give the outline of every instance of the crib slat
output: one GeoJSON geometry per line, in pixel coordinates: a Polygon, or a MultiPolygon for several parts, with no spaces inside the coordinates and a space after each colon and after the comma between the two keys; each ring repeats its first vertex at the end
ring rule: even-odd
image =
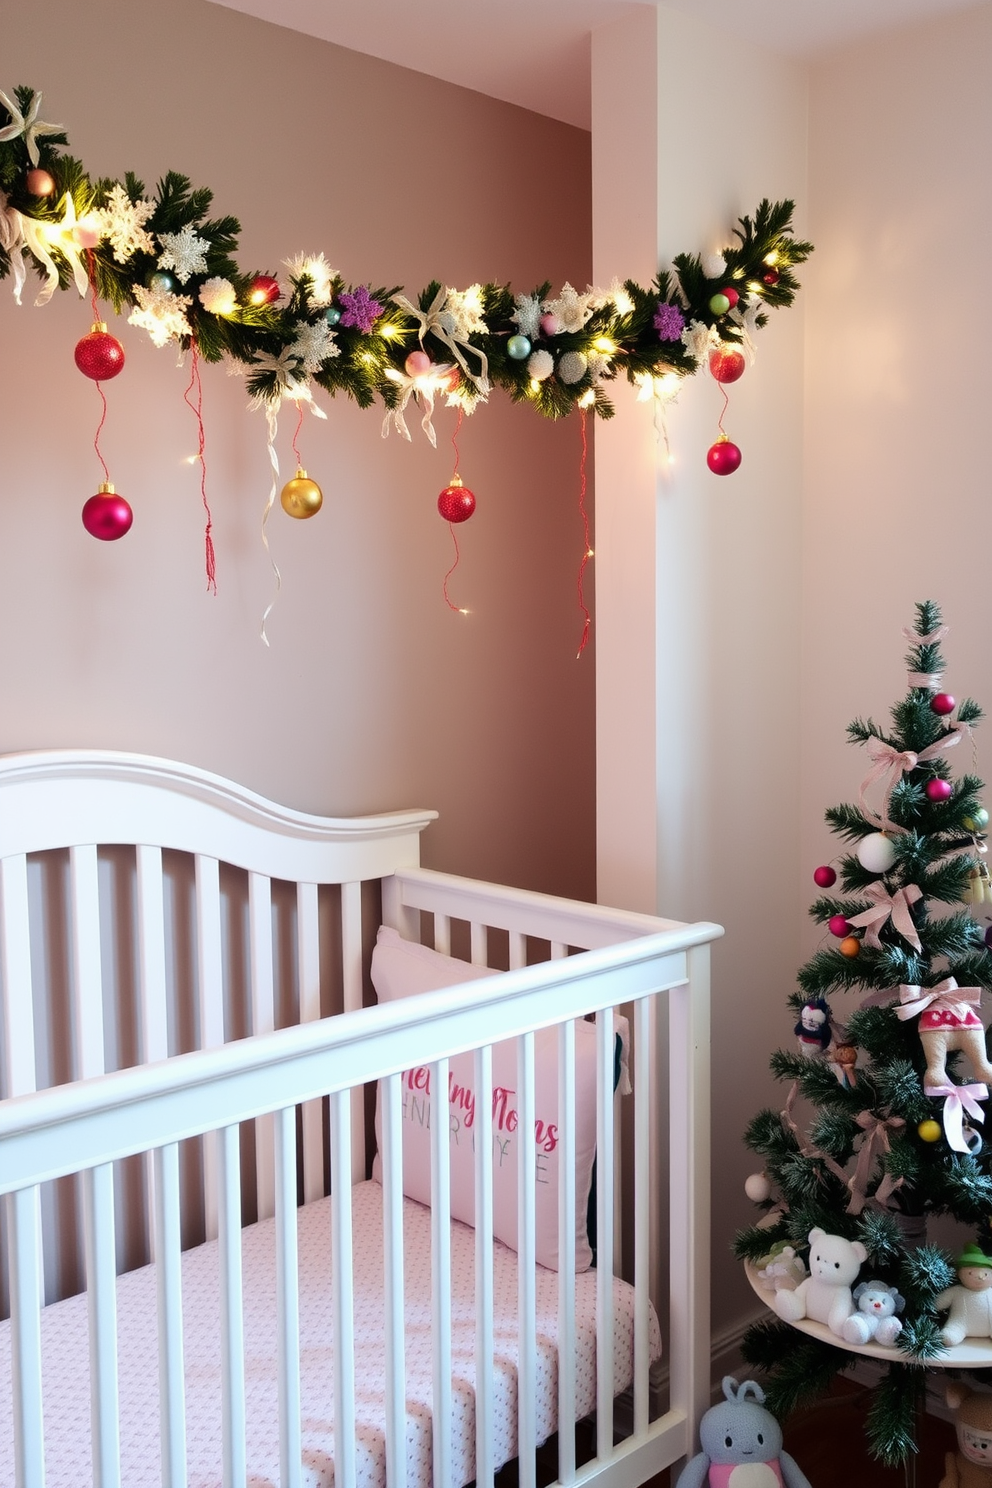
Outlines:
{"type": "Polygon", "coordinates": [[[297,1221],[296,1107],[282,1108],[273,1117],[274,1139],[278,1357],[278,1383],[280,1438],[280,1488],[300,1488],[302,1480],[301,1449],[300,1323],[299,1318],[297,1221]]]}
{"type": "Polygon", "coordinates": [[[382,1106],[382,1173],[384,1260],[384,1308],[386,1343],[386,1477],[389,1488],[406,1488],[406,1413],[402,1153],[402,1088],[400,1075],[390,1075],[381,1082],[382,1106]]]}
{"type": "MultiPolygon", "coordinates": [[[[361,1008],[363,1000],[363,964],[361,882],[348,882],[341,885],[343,1005],[345,1012],[361,1008]]],[[[352,1150],[350,1170],[352,1183],[362,1181],[366,1175],[364,1107],[364,1092],[359,1086],[352,1091],[351,1108],[352,1150]]]]}
{"type": "Polygon", "coordinates": [[[492,1046],[485,1046],[474,1053],[475,1103],[475,1285],[476,1307],[475,1392],[476,1422],[476,1481],[480,1488],[491,1488],[495,1471],[493,1366],[494,1346],[493,1201],[492,1046]]]}
{"type": "MultiPolygon", "coordinates": [[[[256,1034],[271,1032],[274,1028],[274,995],[271,882],[267,876],[253,872],[248,874],[249,890],[249,929],[252,1032],[256,1034]]],[[[256,1175],[258,1214],[259,1220],[270,1217],[274,1212],[275,1201],[273,1116],[255,1118],[256,1175]]]]}
{"type": "MultiPolygon", "coordinates": [[[[139,1038],[140,1062],[148,1063],[166,1058],[168,1054],[167,1003],[165,965],[165,943],[162,856],[160,848],[139,844],[136,848],[136,904],[138,967],[139,1038]]],[[[157,1256],[157,1232],[154,1225],[155,1205],[155,1179],[153,1162],[145,1161],[149,1221],[153,1236],[152,1255],[157,1256]]]]}
{"type": "MultiPolygon", "coordinates": [[[[318,1020],[321,1015],[318,898],[317,884],[299,883],[297,889],[298,961],[299,989],[299,1017],[301,1023],[318,1020]]],[[[302,1111],[304,1200],[310,1202],[322,1197],[324,1188],[323,1117],[322,1101],[305,1102],[302,1111]]]]}
{"type": "Polygon", "coordinates": [[[648,1429],[650,1408],[649,1383],[650,1355],[649,1324],[650,1313],[651,1197],[652,1152],[651,1049],[656,998],[640,998],[634,1010],[634,1291],[634,1430],[638,1435],[648,1429]]]}
{"type": "Polygon", "coordinates": [[[104,1032],[97,852],[95,844],[70,848],[70,909],[72,928],[75,1075],[78,1079],[104,1073],[104,1032]]]}
{"type": "Polygon", "coordinates": [[[217,1166],[219,1186],[218,1244],[220,1272],[223,1488],[243,1488],[247,1472],[243,1307],[242,1298],[241,1201],[239,1128],[235,1124],[216,1133],[217,1166]]]}
{"type": "Polygon", "coordinates": [[[519,932],[511,931],[509,935],[509,970],[515,970],[526,966],[526,936],[519,932]]]}
{"type": "Polygon", "coordinates": [[[91,1408],[94,1482],[102,1488],[120,1488],[121,1479],[120,1466],[116,1312],[113,1168],[111,1164],[102,1164],[82,1174],[83,1208],[90,1343],[91,1408]]]}
{"type": "Polygon", "coordinates": [[[0,971],[3,981],[3,1003],[5,1064],[1,1095],[8,1097],[31,1092],[36,1088],[36,1073],[33,1010],[33,988],[30,953],[30,937],[26,855],[18,854],[0,861],[0,971]]]}
{"type": "Polygon", "coordinates": [[[518,1124],[518,1403],[519,1481],[522,1488],[536,1488],[536,1232],[535,1213],[536,1179],[534,1034],[526,1033],[517,1040],[518,1124]]]}
{"type": "Polygon", "coordinates": [[[440,954],[451,955],[451,922],[449,916],[439,913],[434,914],[434,947],[440,954]]]}
{"type": "Polygon", "coordinates": [[[353,1267],[352,1190],[348,1177],[352,1147],[350,1091],[344,1090],[330,1095],[330,1124],[332,1191],[331,1200],[333,1256],[332,1261],[334,1333],[335,1409],[334,1417],[335,1479],[345,1485],[356,1481],[354,1318],[351,1280],[353,1267]]]}
{"type": "Polygon", "coordinates": [[[37,1187],[8,1194],[5,1207],[8,1225],[11,1284],[10,1322],[13,1369],[13,1418],[16,1488],[44,1488],[45,1476],[43,1440],[42,1366],[40,1320],[43,1295],[40,1201],[37,1187]]]}
{"type": "Polygon", "coordinates": [[[483,924],[473,921],[470,925],[470,957],[472,965],[483,966],[488,966],[488,928],[483,924]]]}
{"type": "Polygon", "coordinates": [[[575,1109],[575,1023],[570,1020],[558,1026],[558,1126],[559,1146],[558,1263],[558,1363],[559,1479],[565,1485],[575,1477],[576,1363],[575,1288],[576,1246],[575,1109]]]}
{"type": "Polygon", "coordinates": [[[614,1366],[613,1348],[614,1326],[613,1281],[614,1252],[613,1237],[614,1172],[614,1093],[615,1036],[613,1009],[598,1012],[596,1019],[597,1054],[597,1146],[596,1151],[597,1221],[597,1457],[603,1461],[613,1454],[613,1388],[614,1366]]]}
{"type": "MultiPolygon", "coordinates": [[[[218,859],[197,853],[194,857],[196,913],[197,986],[200,1048],[215,1048],[224,1043],[223,975],[220,886],[218,859]]],[[[214,1239],[218,1233],[217,1195],[218,1191],[218,1137],[209,1133],[202,1141],[204,1176],[204,1210],[206,1239],[214,1239]]]]}
{"type": "Polygon", "coordinates": [[[156,1276],[157,1285],[161,1419],[162,1468],[162,1488],[186,1488],[186,1439],[182,1315],[179,1173],[178,1145],[173,1143],[155,1150],[153,1158],[156,1276]]]}
{"type": "Polygon", "coordinates": [[[430,1066],[431,1246],[432,1310],[432,1429],[434,1482],[437,1488],[452,1488],[451,1420],[452,1416],[451,1359],[450,1121],[448,1094],[450,1061],[443,1059],[430,1066]]]}

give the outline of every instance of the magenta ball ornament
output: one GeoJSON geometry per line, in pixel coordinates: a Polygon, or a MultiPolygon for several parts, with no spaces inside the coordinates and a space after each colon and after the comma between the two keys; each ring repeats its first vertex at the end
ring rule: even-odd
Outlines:
{"type": "Polygon", "coordinates": [[[472,491],[465,487],[458,476],[454,476],[448,486],[440,493],[437,503],[439,513],[447,522],[458,523],[466,521],[473,515],[476,505],[476,499],[472,491]]]}
{"type": "Polygon", "coordinates": [[[108,332],[106,323],[98,322],[93,324],[91,331],[77,342],[74,353],[74,358],[78,369],[86,376],[96,381],[106,381],[118,375],[124,367],[125,355],[121,343],[108,332]]]}
{"type": "Polygon", "coordinates": [[[953,712],[956,705],[956,700],[952,695],[945,693],[937,693],[931,698],[930,707],[933,712],[941,716],[948,715],[953,712]]]}
{"type": "Polygon", "coordinates": [[[746,369],[746,361],[743,353],[735,348],[713,348],[709,355],[709,368],[713,378],[722,384],[730,384],[740,379],[746,369]]]}
{"type": "Polygon", "coordinates": [[[936,777],[927,782],[925,789],[926,796],[931,802],[940,803],[948,800],[952,793],[952,787],[950,782],[936,777]]]}
{"type": "Polygon", "coordinates": [[[725,286],[720,293],[728,300],[731,308],[735,308],[739,301],[739,294],[737,290],[730,286],[725,286]]]}
{"type": "Polygon", "coordinates": [[[406,357],[404,365],[407,375],[412,378],[422,376],[428,373],[432,366],[431,357],[424,351],[413,351],[406,357]]]}
{"type": "Polygon", "coordinates": [[[724,437],[711,446],[707,454],[707,465],[711,472],[717,475],[724,476],[732,474],[739,468],[742,458],[741,450],[732,441],[724,437]]]}
{"type": "Polygon", "coordinates": [[[831,934],[837,938],[842,939],[846,938],[850,932],[850,925],[844,916],[839,914],[830,917],[828,925],[831,934]]]}
{"type": "Polygon", "coordinates": [[[813,875],[814,881],[820,888],[830,888],[837,882],[837,873],[830,865],[821,865],[816,868],[813,875]]]}
{"type": "Polygon", "coordinates": [[[111,482],[101,483],[98,491],[85,502],[82,511],[82,522],[87,532],[93,537],[102,541],[114,541],[124,536],[132,526],[133,512],[127,501],[117,493],[111,482]]]}

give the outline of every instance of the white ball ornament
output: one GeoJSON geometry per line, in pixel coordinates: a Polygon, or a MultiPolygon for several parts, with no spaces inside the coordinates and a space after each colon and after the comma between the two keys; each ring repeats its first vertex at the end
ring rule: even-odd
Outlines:
{"type": "Polygon", "coordinates": [[[218,315],[231,315],[237,307],[237,296],[233,283],[219,276],[206,280],[199,290],[199,299],[204,308],[210,313],[218,315]]]}
{"type": "Polygon", "coordinates": [[[744,1184],[745,1193],[749,1199],[756,1203],[767,1201],[771,1196],[771,1184],[767,1175],[762,1172],[749,1175],[744,1184]]]}
{"type": "Polygon", "coordinates": [[[557,370],[558,376],[561,382],[567,385],[579,383],[585,375],[588,367],[587,357],[580,351],[570,351],[563,354],[559,360],[557,370]]]}
{"type": "Polygon", "coordinates": [[[546,380],[554,372],[554,361],[552,355],[547,351],[542,349],[533,353],[530,357],[527,364],[528,373],[533,380],[539,382],[546,380]]]}
{"type": "Polygon", "coordinates": [[[855,852],[861,865],[869,872],[880,874],[888,872],[896,862],[896,852],[891,840],[882,832],[870,834],[862,839],[855,852]]]}
{"type": "Polygon", "coordinates": [[[727,267],[726,261],[722,253],[719,252],[703,256],[702,261],[703,272],[707,279],[720,279],[725,275],[727,267]]]}

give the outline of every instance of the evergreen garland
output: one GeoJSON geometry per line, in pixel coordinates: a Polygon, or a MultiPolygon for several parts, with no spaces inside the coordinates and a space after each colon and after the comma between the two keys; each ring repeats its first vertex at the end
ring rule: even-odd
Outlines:
{"type": "MultiPolygon", "coordinates": [[[[192,232],[203,259],[194,272],[180,274],[161,311],[180,315],[161,335],[213,362],[229,358],[246,372],[248,390],[260,402],[307,394],[311,382],[331,395],[341,391],[366,408],[378,399],[388,408],[396,407],[405,357],[422,345],[436,365],[452,364],[451,343],[394,302],[395,289],[348,285],[334,272],[319,292],[303,258],[293,260],[276,303],[252,303],[259,273],[241,271],[235,259],[240,223],[233,217],[209,218],[213,193],[170,171],[146,200],[144,181],[129,171],[122,182],[89,176],[80,162],[58,148],[68,143],[61,126],[28,123],[41,98],[30,87],[18,86],[10,97],[0,92],[0,280],[28,265],[44,278],[46,269],[31,245],[32,228],[53,229],[47,248],[62,290],[74,282],[71,237],[67,255],[54,230],[73,211],[76,221],[103,217],[103,233],[84,257],[99,294],[119,312],[140,313],[142,297],[162,273],[163,236],[192,232]],[[368,329],[341,321],[342,297],[357,289],[380,307],[368,329]],[[118,215],[137,209],[139,230],[131,243],[112,244],[107,224],[116,204],[118,215]],[[323,324],[333,326],[327,355],[315,363],[300,350],[301,340],[323,324]],[[230,310],[208,310],[200,293],[212,280],[230,287],[230,310]],[[50,173],[55,190],[40,197],[27,185],[32,165],[50,173]]],[[[713,278],[698,255],[683,254],[646,289],[634,283],[574,296],[568,326],[550,332],[536,323],[552,302],[547,282],[528,296],[515,296],[507,286],[489,284],[468,290],[479,313],[460,320],[456,336],[469,370],[447,380],[448,399],[471,409],[493,384],[552,419],[581,406],[604,418],[614,413],[607,389],[621,371],[635,385],[671,374],[680,379],[697,371],[713,345],[750,346],[753,331],[767,323],[767,309],[790,305],[799,286],[793,270],[813,249],[792,236],[793,201],[764,202],[733,229],[737,243],[723,253],[725,267],[713,278]],[[654,317],[663,305],[678,309],[687,333],[661,341],[654,317]],[[529,353],[515,359],[506,348],[521,329],[515,317],[522,310],[535,326],[529,353]],[[574,381],[560,376],[562,357],[578,352],[587,367],[574,381]],[[536,378],[528,364],[534,352],[548,352],[555,370],[536,378]],[[709,302],[728,285],[741,298],[721,314],[709,302]],[[483,379],[480,352],[489,366],[483,379]]],[[[439,310],[458,323],[458,297],[448,290],[439,310]]],[[[425,313],[442,286],[431,284],[416,300],[425,313]]]]}
{"type": "MultiPolygon", "coordinates": [[[[843,1038],[860,1050],[854,1085],[842,1085],[827,1058],[777,1050],[770,1059],[773,1074],[793,1088],[786,1112],[763,1110],[752,1119],[743,1137],[746,1145],[760,1156],[776,1197],[764,1202],[765,1220],[737,1234],[734,1251],[743,1260],[759,1262],[776,1242],[787,1242],[806,1255],[812,1227],[864,1243],[868,1258],[860,1274],[895,1285],[907,1301],[898,1348],[905,1362],[893,1362],[874,1397],[867,1430],[872,1453],[887,1465],[897,1465],[914,1450],[914,1415],[922,1397],[924,1364],[945,1354],[934,1298],[956,1280],[951,1260],[932,1245],[906,1243],[899,1225],[900,1216],[952,1215],[984,1249],[992,1238],[992,1149],[987,1141],[975,1154],[953,1151],[945,1137],[924,1141],[920,1123],[941,1121],[943,1101],[924,1094],[926,1060],[915,1017],[902,1022],[895,1013],[900,984],[930,989],[950,975],[961,986],[992,990],[992,955],[973,916],[959,906],[981,861],[987,819],[979,802],[982,782],[968,772],[953,781],[939,746],[983,715],[970,698],[956,709],[956,721],[930,707],[944,662],[939,643],[940,613],[935,603],[919,603],[907,666],[911,675],[907,695],[891,709],[891,728],[857,718],[847,729],[851,743],[881,742],[899,753],[935,753],[905,770],[881,810],[896,859],[880,880],[889,894],[914,883],[923,891],[910,910],[922,950],[916,951],[888,919],[878,932],[878,948],[862,943],[852,957],[824,945],[801,967],[789,1005],[794,1017],[808,1000],[853,992],[882,994],[877,1002],[844,1014],[843,1038]],[[858,1214],[848,1180],[862,1136],[861,1114],[903,1123],[890,1131],[888,1152],[873,1160],[866,1205],[858,1214]],[[928,780],[952,782],[948,799],[933,802],[925,792],[928,780]],[[874,1197],[884,1179],[890,1192],[874,1197]],[[932,686],[911,685],[929,675],[932,686]]],[[[855,1356],[778,1321],[752,1326],[744,1340],[744,1358],[768,1373],[769,1408],[785,1412],[816,1397],[836,1372],[852,1366],[855,1356]]],[[[817,896],[809,910],[818,926],[839,915],[848,921],[870,907],[864,890],[880,878],[847,852],[839,860],[837,892],[817,896]]],[[[841,841],[855,846],[880,826],[859,805],[841,804],[826,811],[826,822],[841,841]]],[[[948,1058],[948,1082],[961,1085],[972,1077],[948,1058]]],[[[868,791],[882,793],[884,778],[868,791]]]]}

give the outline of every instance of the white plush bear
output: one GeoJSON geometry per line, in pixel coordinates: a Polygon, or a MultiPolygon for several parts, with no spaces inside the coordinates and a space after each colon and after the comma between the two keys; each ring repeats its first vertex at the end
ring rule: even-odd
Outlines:
{"type": "Polygon", "coordinates": [[[778,1316],[789,1323],[807,1318],[824,1323],[836,1336],[841,1337],[844,1323],[855,1311],[851,1286],[868,1254],[863,1244],[814,1228],[809,1233],[810,1251],[809,1262],[810,1276],[793,1291],[781,1290],[776,1291],[773,1305],[778,1316]]]}
{"type": "Polygon", "coordinates": [[[859,1310],[844,1322],[841,1336],[849,1343],[863,1345],[872,1340],[883,1346],[892,1346],[902,1329],[901,1321],[895,1314],[903,1310],[906,1302],[896,1289],[878,1280],[858,1284],[852,1295],[859,1310]]]}

